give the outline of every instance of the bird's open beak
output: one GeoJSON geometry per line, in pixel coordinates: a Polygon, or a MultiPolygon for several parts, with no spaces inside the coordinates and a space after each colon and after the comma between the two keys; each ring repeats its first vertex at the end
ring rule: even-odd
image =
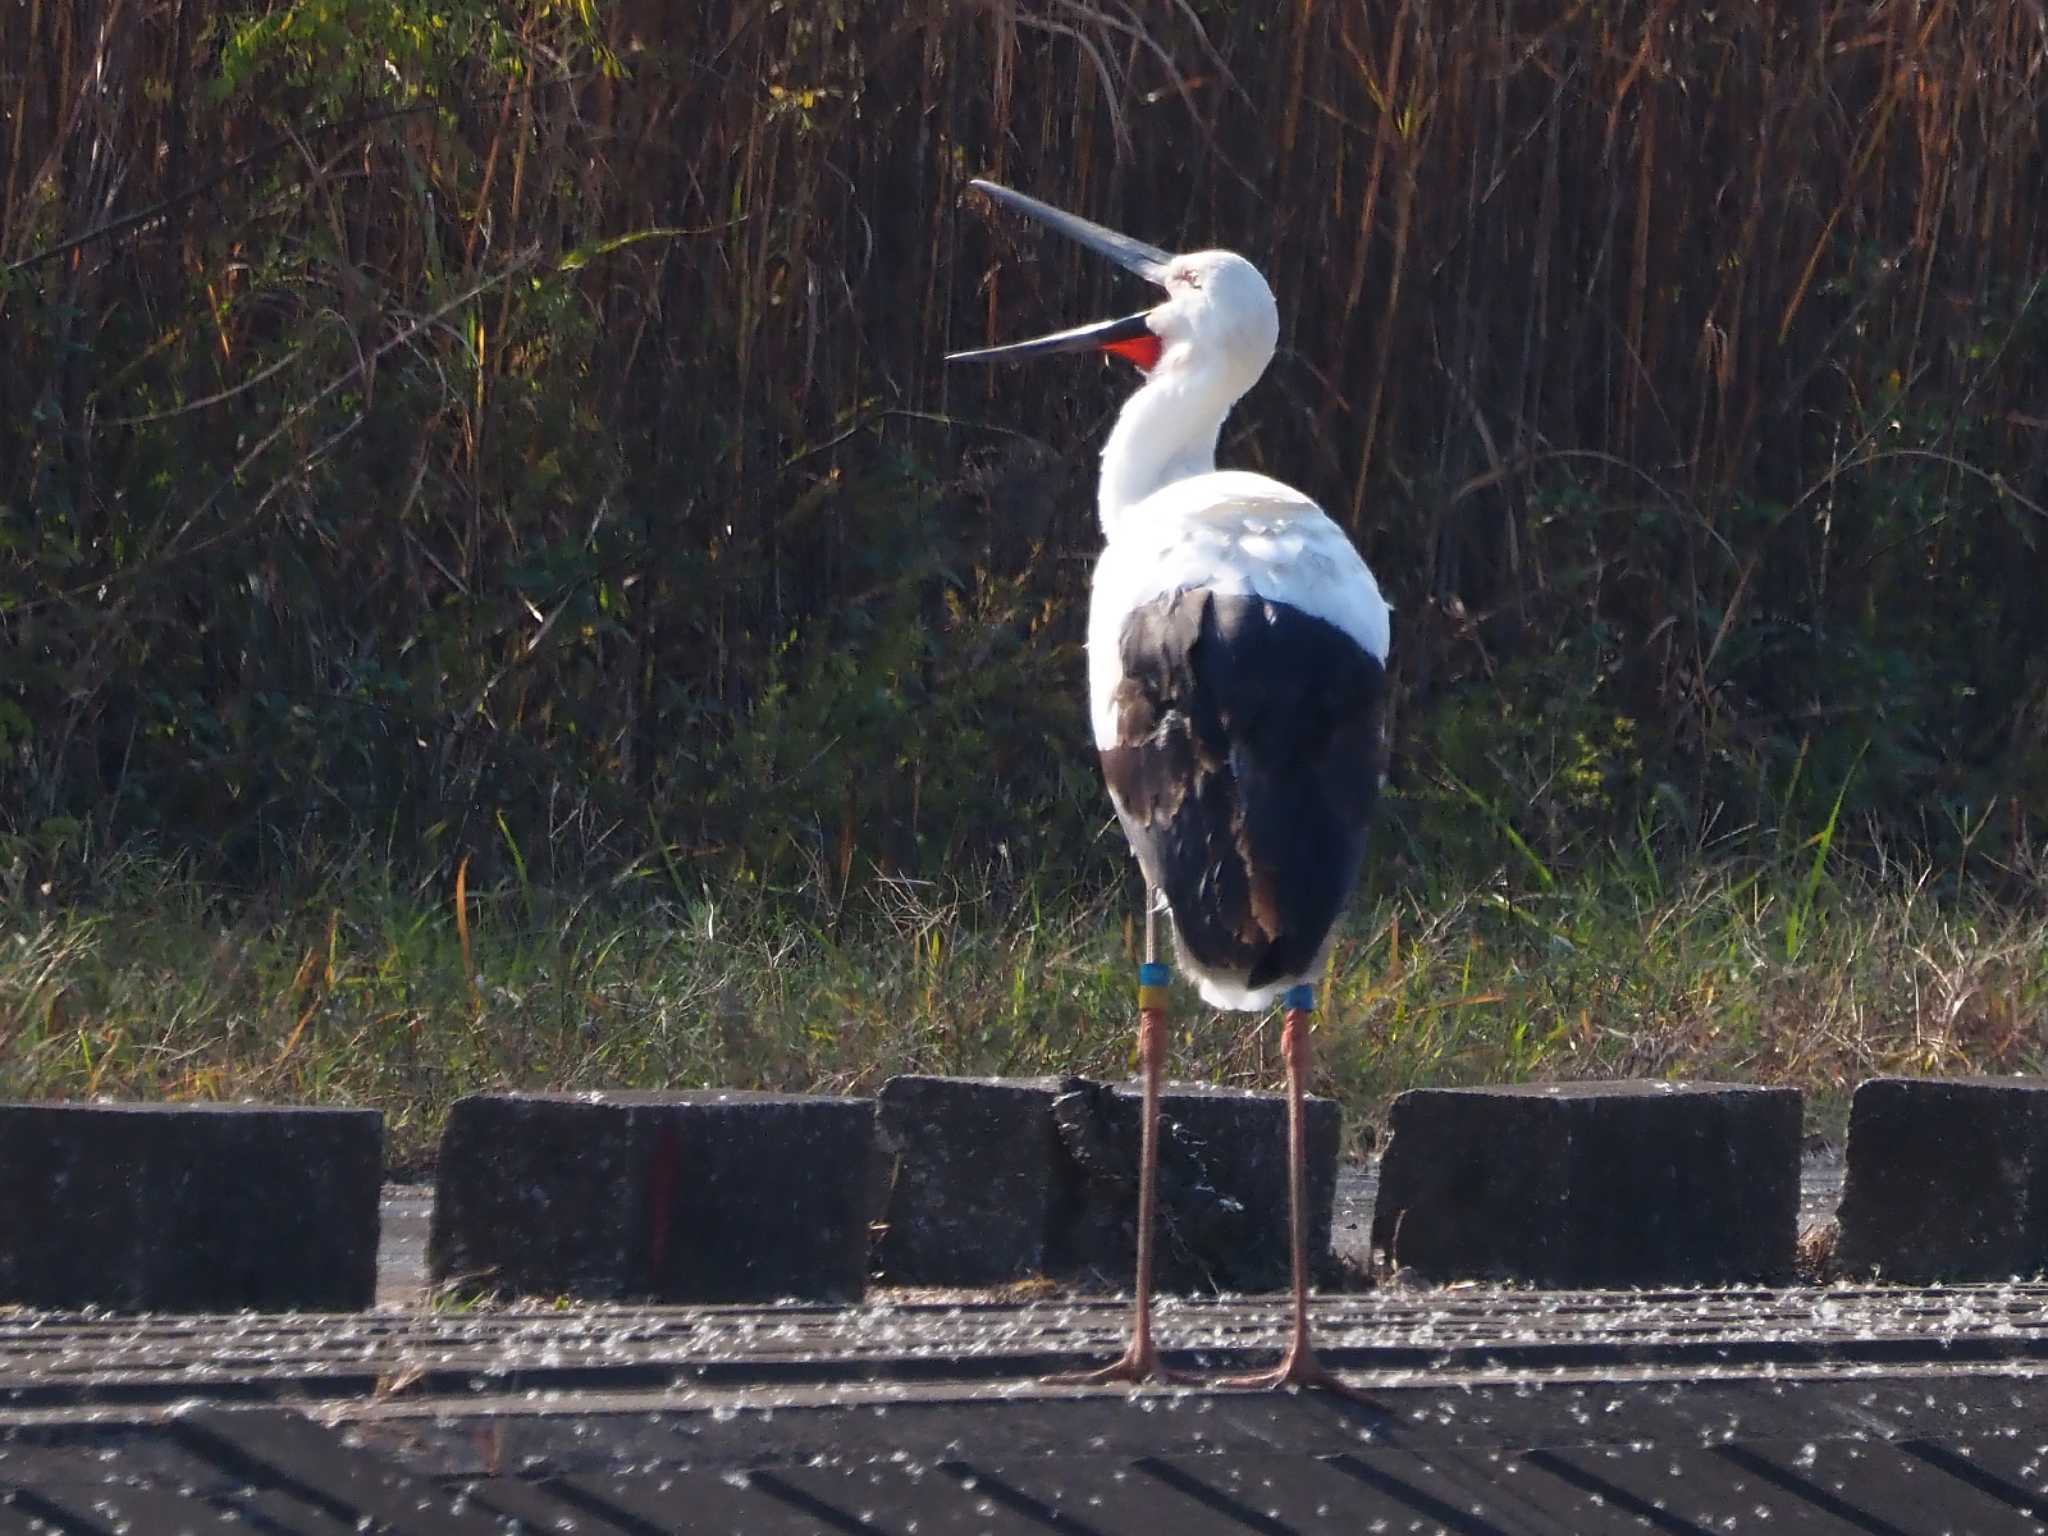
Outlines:
{"type": "Polygon", "coordinates": [[[1059,353],[1094,350],[1118,353],[1148,370],[1155,364],[1162,349],[1159,339],[1150,329],[1144,312],[1128,317],[1076,327],[1031,340],[988,348],[948,354],[947,362],[1011,361],[1059,353]]]}
{"type": "MultiPolygon", "coordinates": [[[[947,362],[1017,360],[1050,354],[1092,350],[1114,352],[1148,371],[1158,362],[1163,347],[1142,313],[1077,327],[1027,341],[949,354],[947,362]]],[[[1161,285],[1172,258],[1169,253],[995,183],[976,179],[970,184],[994,200],[1011,206],[1154,283],[1161,285]]]]}

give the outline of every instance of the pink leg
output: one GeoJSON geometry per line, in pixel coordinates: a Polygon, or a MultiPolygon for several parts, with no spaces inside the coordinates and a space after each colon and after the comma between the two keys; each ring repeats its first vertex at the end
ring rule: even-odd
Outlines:
{"type": "Polygon", "coordinates": [[[1290,1007],[1285,1013],[1282,1043],[1287,1069],[1288,1097],[1289,1179],[1293,1320],[1288,1346],[1279,1365],[1267,1371],[1220,1379],[1218,1386],[1269,1388],[1289,1385],[1320,1388],[1350,1396],[1360,1396],[1319,1362],[1311,1346],[1308,1313],[1308,1274],[1304,1095],[1311,1054],[1309,1011],[1290,1007]]]}
{"type": "Polygon", "coordinates": [[[1135,1297],[1131,1335],[1125,1352],[1117,1361],[1098,1370],[1050,1377],[1048,1383],[1063,1385],[1185,1380],[1189,1378],[1161,1366],[1151,1332],[1151,1286],[1157,1214],[1157,1173],[1160,1082],[1167,1045],[1164,1007],[1143,1007],[1140,1012],[1140,1048],[1143,1082],[1135,1297]]]}

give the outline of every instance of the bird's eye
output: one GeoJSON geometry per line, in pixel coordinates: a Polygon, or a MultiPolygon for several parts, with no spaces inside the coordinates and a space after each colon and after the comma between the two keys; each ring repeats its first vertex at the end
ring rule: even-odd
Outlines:
{"type": "Polygon", "coordinates": [[[1175,272],[1175,281],[1190,288],[1198,289],[1202,287],[1200,275],[1191,267],[1185,267],[1175,272]]]}

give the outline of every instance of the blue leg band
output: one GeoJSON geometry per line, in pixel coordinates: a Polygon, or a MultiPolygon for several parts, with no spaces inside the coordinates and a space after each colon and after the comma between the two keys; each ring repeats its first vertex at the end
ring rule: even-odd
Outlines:
{"type": "Polygon", "coordinates": [[[1163,1010],[1167,1007],[1169,973],[1166,965],[1155,962],[1142,963],[1139,969],[1138,999],[1141,1010],[1163,1010]]]}
{"type": "Polygon", "coordinates": [[[1313,983],[1304,983],[1288,989],[1282,1000],[1284,1008],[1290,1011],[1314,1012],[1317,1000],[1317,989],[1313,983]]]}

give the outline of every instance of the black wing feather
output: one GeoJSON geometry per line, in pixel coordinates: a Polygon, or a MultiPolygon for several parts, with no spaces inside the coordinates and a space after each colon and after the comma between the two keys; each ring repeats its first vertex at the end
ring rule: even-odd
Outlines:
{"type": "Polygon", "coordinates": [[[1167,594],[1130,612],[1120,635],[1121,681],[1115,693],[1118,744],[1101,751],[1103,767],[1120,817],[1147,878],[1167,894],[1182,948],[1196,964],[1261,987],[1311,968],[1357,877],[1378,785],[1384,669],[1359,643],[1328,622],[1281,603],[1196,588],[1167,594]]]}

